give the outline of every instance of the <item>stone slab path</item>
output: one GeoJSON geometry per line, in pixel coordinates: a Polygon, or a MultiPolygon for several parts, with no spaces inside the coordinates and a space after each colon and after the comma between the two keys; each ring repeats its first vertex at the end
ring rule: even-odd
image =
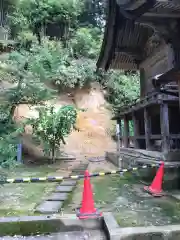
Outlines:
{"type": "Polygon", "coordinates": [[[54,212],[52,213],[58,213],[60,208],[62,207],[63,201],[44,201],[43,203],[39,205],[36,209],[36,212],[47,214],[54,212]]]}
{"type": "MultiPolygon", "coordinates": [[[[74,189],[77,183],[77,181],[75,180],[64,180],[57,186],[55,190],[51,195],[47,197],[45,201],[40,204],[40,205],[36,207],[35,212],[43,214],[49,214],[58,213],[62,207],[65,201],[68,199],[69,195],[74,189]]],[[[81,163],[72,169],[72,175],[79,175],[84,174],[84,172],[87,168],[88,167],[88,163],[81,163]]]]}
{"type": "Polygon", "coordinates": [[[68,193],[72,192],[72,191],[74,187],[74,185],[72,186],[66,186],[65,183],[62,187],[62,185],[60,185],[56,188],[55,192],[59,192],[62,193],[60,192],[64,193],[68,193]]]}
{"type": "Polygon", "coordinates": [[[61,182],[61,186],[75,186],[76,185],[76,181],[72,180],[66,180],[61,182]]]}
{"type": "Polygon", "coordinates": [[[65,201],[67,199],[68,195],[68,193],[52,193],[52,195],[47,197],[47,199],[45,200],[50,201],[65,201]]]}

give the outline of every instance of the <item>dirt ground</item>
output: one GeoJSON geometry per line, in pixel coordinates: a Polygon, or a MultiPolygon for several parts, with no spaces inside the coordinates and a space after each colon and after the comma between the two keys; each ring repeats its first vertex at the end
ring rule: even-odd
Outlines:
{"type": "Polygon", "coordinates": [[[114,151],[116,148],[116,143],[112,140],[110,132],[112,128],[113,122],[111,119],[113,114],[107,109],[107,104],[104,98],[103,92],[101,90],[98,85],[94,85],[90,91],[80,90],[76,94],[75,92],[74,99],[75,105],[79,108],[83,108],[87,111],[83,112],[79,112],[76,124],[76,126],[79,130],[79,132],[75,131],[67,138],[67,143],[64,147],[65,152],[69,152],[78,156],[95,157],[100,156],[104,156],[106,151],[114,151]]]}

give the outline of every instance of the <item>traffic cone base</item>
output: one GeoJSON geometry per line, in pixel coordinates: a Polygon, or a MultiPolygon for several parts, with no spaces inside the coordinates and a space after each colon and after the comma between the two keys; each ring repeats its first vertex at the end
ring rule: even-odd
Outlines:
{"type": "Polygon", "coordinates": [[[146,186],[144,187],[144,191],[148,192],[149,193],[153,196],[156,197],[160,197],[164,195],[162,190],[162,186],[164,171],[164,162],[162,162],[157,172],[155,177],[154,177],[153,181],[150,186],[146,186]]]}
{"type": "Polygon", "coordinates": [[[152,187],[146,186],[142,189],[144,189],[144,191],[150,194],[155,197],[160,197],[164,196],[164,195],[163,191],[159,192],[153,191],[154,190],[150,188],[152,187]]]}
{"type": "Polygon", "coordinates": [[[80,209],[77,209],[77,217],[80,219],[92,219],[102,217],[102,213],[100,212],[96,209],[95,208],[95,212],[91,213],[82,213],[81,214],[80,209]]]}

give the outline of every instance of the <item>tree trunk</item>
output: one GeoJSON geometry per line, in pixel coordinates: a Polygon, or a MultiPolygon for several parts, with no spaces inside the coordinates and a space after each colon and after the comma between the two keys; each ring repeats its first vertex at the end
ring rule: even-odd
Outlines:
{"type": "Polygon", "coordinates": [[[52,164],[55,163],[55,142],[52,142],[51,147],[51,154],[52,152],[51,156],[52,158],[51,162],[52,164]]]}
{"type": "Polygon", "coordinates": [[[14,113],[17,105],[13,104],[15,105],[12,105],[10,110],[9,117],[9,118],[12,123],[13,119],[14,113]]]}

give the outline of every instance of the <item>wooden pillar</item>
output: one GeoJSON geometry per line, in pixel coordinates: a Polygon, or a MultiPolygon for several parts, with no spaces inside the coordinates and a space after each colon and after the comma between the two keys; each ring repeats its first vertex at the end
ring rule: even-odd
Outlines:
{"type": "Polygon", "coordinates": [[[122,130],[121,123],[121,119],[117,119],[116,133],[117,137],[117,150],[119,153],[121,146],[122,148],[122,130]]]}
{"type": "Polygon", "coordinates": [[[127,148],[129,147],[129,123],[127,117],[128,116],[124,116],[124,128],[123,141],[124,147],[127,148]]]}
{"type": "Polygon", "coordinates": [[[120,143],[120,147],[122,147],[122,127],[121,118],[118,122],[119,126],[119,133],[120,143]]]}
{"type": "Polygon", "coordinates": [[[146,85],[145,78],[144,69],[141,68],[140,71],[140,98],[144,98],[146,93],[146,85]]]}
{"type": "MultiPolygon", "coordinates": [[[[146,74],[147,69],[141,68],[140,71],[140,97],[141,99],[148,95],[150,93],[154,90],[154,87],[151,80],[148,80],[146,74]]],[[[146,68],[148,68],[147,66],[146,68]]]]}
{"type": "Polygon", "coordinates": [[[164,152],[168,152],[170,149],[169,126],[169,113],[168,104],[166,103],[162,103],[160,106],[160,124],[161,128],[162,144],[162,149],[160,149],[164,152]]]}
{"type": "Polygon", "coordinates": [[[178,79],[177,83],[178,81],[178,87],[179,99],[179,109],[180,107],[180,79],[178,79]]]}
{"type": "Polygon", "coordinates": [[[137,138],[139,135],[139,122],[135,113],[133,113],[132,116],[133,123],[134,137],[134,147],[138,149],[139,147],[139,143],[137,138]]]}
{"type": "Polygon", "coordinates": [[[151,144],[150,140],[151,128],[150,118],[148,113],[148,109],[146,107],[144,110],[144,122],[145,134],[145,138],[146,148],[147,150],[151,150],[151,144]]]}

